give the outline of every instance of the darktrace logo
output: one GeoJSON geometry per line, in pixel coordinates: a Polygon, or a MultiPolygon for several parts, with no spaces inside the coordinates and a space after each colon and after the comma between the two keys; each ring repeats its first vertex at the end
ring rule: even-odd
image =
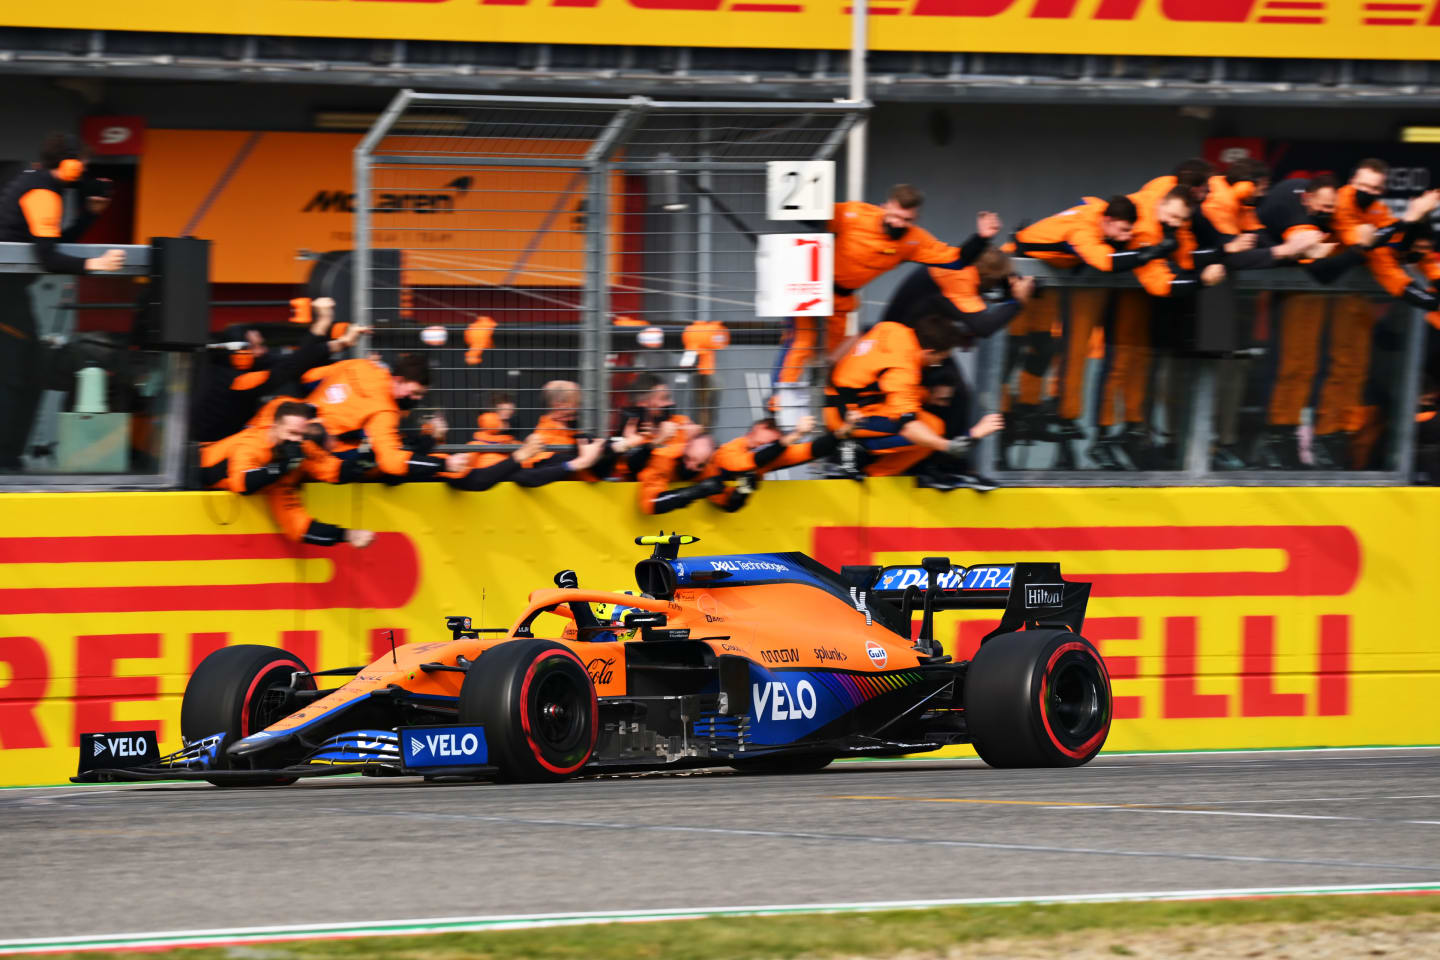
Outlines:
{"type": "MultiPolygon", "coordinates": [[[[424,214],[446,214],[455,212],[457,200],[463,197],[472,186],[473,177],[460,175],[437,190],[425,192],[373,192],[374,203],[369,212],[377,214],[400,213],[404,212],[424,214]]],[[[316,192],[302,209],[301,213],[355,213],[355,193],[344,190],[322,190],[316,192]]]]}

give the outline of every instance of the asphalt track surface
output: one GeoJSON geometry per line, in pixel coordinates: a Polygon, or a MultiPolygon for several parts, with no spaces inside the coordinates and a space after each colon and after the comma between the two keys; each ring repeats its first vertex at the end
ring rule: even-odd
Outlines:
{"type": "Polygon", "coordinates": [[[1279,887],[1440,882],[1440,751],[1400,750],[1101,757],[1080,770],[999,771],[968,760],[846,763],[805,776],[744,776],[723,772],[588,779],[557,785],[428,784],[418,780],[320,779],[282,788],[235,791],[188,783],[0,790],[0,939],[260,925],[574,911],[1279,887]]]}

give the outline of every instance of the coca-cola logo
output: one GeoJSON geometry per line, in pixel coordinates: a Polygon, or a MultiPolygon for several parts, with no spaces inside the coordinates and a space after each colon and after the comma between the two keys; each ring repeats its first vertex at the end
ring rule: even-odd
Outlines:
{"type": "Polygon", "coordinates": [[[615,663],[615,658],[593,658],[586,664],[586,669],[591,679],[597,686],[608,685],[613,682],[613,673],[612,669],[615,663]]]}

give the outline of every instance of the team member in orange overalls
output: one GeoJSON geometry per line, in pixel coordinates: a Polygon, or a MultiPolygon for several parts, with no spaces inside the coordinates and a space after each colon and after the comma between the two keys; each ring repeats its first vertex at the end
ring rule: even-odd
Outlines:
{"type": "Polygon", "coordinates": [[[659,375],[649,371],[638,374],[632,385],[634,404],[621,411],[622,437],[612,445],[625,454],[618,459],[612,472],[619,479],[630,479],[636,476],[644,461],[644,454],[636,451],[654,444],[663,428],[666,441],[677,430],[687,430],[687,435],[694,433],[695,424],[689,417],[678,413],[669,382],[659,375]]]}
{"type": "Polygon", "coordinates": [[[603,440],[585,440],[575,424],[581,400],[581,388],[573,381],[550,381],[541,386],[547,412],[540,417],[535,430],[526,441],[534,440],[546,447],[574,447],[575,453],[557,454],[554,450],[543,449],[524,461],[525,469],[513,479],[522,486],[537,486],[562,479],[596,481],[604,479],[612,470],[616,461],[616,451],[603,440]]]}
{"type": "MultiPolygon", "coordinates": [[[[473,492],[485,491],[500,482],[509,481],[525,487],[537,487],[559,480],[572,479],[593,465],[602,453],[606,441],[600,439],[578,442],[575,456],[567,459],[552,457],[537,461],[538,454],[546,452],[538,434],[533,432],[511,453],[493,452],[459,453],[447,458],[447,469],[442,475],[452,488],[473,492]],[[524,466],[531,461],[533,466],[524,466]]],[[[483,447],[499,443],[513,443],[515,439],[495,440],[487,439],[470,440],[469,445],[483,447]]],[[[486,431],[477,431],[476,438],[486,431]]]]}
{"type": "MultiPolygon", "coordinates": [[[[53,134],[43,142],[39,164],[22,172],[0,191],[0,242],[30,243],[44,272],[58,275],[116,271],[124,265],[125,251],[113,249],[98,257],[82,259],[59,252],[58,243],[78,241],[86,229],[109,206],[108,181],[85,177],[85,149],[73,135],[53,134]],[[66,194],[76,194],[83,201],[76,205],[73,221],[64,226],[66,194]]],[[[18,472],[42,391],[40,341],[30,298],[30,287],[42,278],[33,274],[0,274],[0,473],[18,472]]]]}
{"type": "Polygon", "coordinates": [[[659,439],[634,451],[631,458],[632,466],[636,466],[637,500],[640,511],[648,515],[664,514],[704,498],[724,492],[724,484],[718,478],[675,490],[670,489],[671,483],[697,480],[706,469],[715,451],[713,436],[697,425],[693,430],[674,429],[667,431],[663,440],[659,439]]]}
{"type": "Polygon", "coordinates": [[[311,405],[282,396],[265,405],[265,425],[248,427],[232,436],[201,447],[202,481],[211,489],[223,489],[243,495],[264,491],[272,513],[283,534],[293,542],[332,547],[345,541],[358,548],[366,547],[375,537],[371,531],[345,528],[315,520],[305,509],[298,489],[307,479],[334,483],[348,481],[349,465],[327,452],[308,437],[315,411],[311,405]]]}
{"type": "MultiPolygon", "coordinates": [[[[888,303],[881,322],[909,323],[924,315],[937,314],[950,320],[958,333],[962,350],[1008,326],[1031,298],[1036,286],[1035,279],[1015,276],[1010,256],[990,247],[970,266],[958,269],[920,266],[913,269],[888,303]]],[[[970,423],[968,418],[972,393],[953,356],[937,367],[927,367],[922,382],[928,394],[924,408],[945,420],[947,436],[962,435],[970,423]]],[[[999,485],[972,468],[956,472],[955,479],[969,478],[960,485],[987,492],[999,485]]]]}
{"type": "MultiPolygon", "coordinates": [[[[1051,331],[1058,325],[1059,297],[1047,296],[1034,299],[1011,330],[1011,356],[1021,360],[1019,397],[1012,416],[1016,439],[1046,438],[1067,441],[1086,437],[1079,421],[1083,413],[1084,376],[1093,330],[1104,322],[1110,291],[1099,288],[1068,290],[1069,311],[1064,325],[1066,349],[1062,366],[1062,385],[1058,427],[1051,435],[1041,432],[1038,420],[1042,384],[1051,357],[1051,331]]],[[[1107,201],[1088,196],[1082,204],[1018,230],[1012,243],[1014,252],[1067,270],[1083,264],[1105,273],[1132,271],[1175,250],[1177,241],[1163,237],[1148,246],[1133,243],[1134,227],[1139,216],[1134,199],[1117,194],[1107,201]]]]}
{"type": "MultiPolygon", "coordinates": [[[[1267,421],[1259,451],[1261,465],[1267,469],[1302,470],[1297,431],[1303,409],[1312,390],[1318,362],[1319,345],[1331,299],[1321,294],[1289,293],[1280,298],[1276,356],[1277,368],[1267,407],[1267,421]]],[[[1339,186],[1333,176],[1323,175],[1306,180],[1290,178],[1272,189],[1260,208],[1259,216],[1270,240],[1280,244],[1302,233],[1319,231],[1326,237],[1320,251],[1330,251],[1339,186]]],[[[1337,255],[1328,255],[1305,264],[1308,272],[1322,283],[1331,282],[1364,258],[1365,250],[1354,247],[1337,255]]],[[[1369,320],[1341,304],[1332,304],[1339,314],[1336,327],[1342,334],[1333,348],[1349,349],[1353,333],[1368,326],[1369,320]]],[[[1314,465],[1334,468],[1327,449],[1317,444],[1312,449],[1314,465]]],[[[1341,406],[1340,393],[1332,389],[1329,399],[1322,399],[1321,407],[1336,410],[1341,406]]],[[[1332,427],[1340,418],[1330,417],[1325,426],[1332,427]]],[[[1343,374],[1348,358],[1338,359],[1343,374]]]]}
{"type": "MultiPolygon", "coordinates": [[[[1440,202],[1440,191],[1432,190],[1410,200],[1402,218],[1396,219],[1382,200],[1390,168],[1384,160],[1373,158],[1360,161],[1349,183],[1337,192],[1333,225],[1337,239],[1348,248],[1364,251],[1364,261],[1379,285],[1392,296],[1426,310],[1431,326],[1440,326],[1440,300],[1434,288],[1440,277],[1440,259],[1433,253],[1417,253],[1412,260],[1427,282],[1419,284],[1402,263],[1410,259],[1412,244],[1428,226],[1428,217],[1440,202]]],[[[1319,456],[1316,464],[1342,470],[1357,467],[1350,447],[1363,418],[1363,390],[1369,372],[1372,337],[1378,311],[1362,296],[1347,295],[1339,298],[1331,324],[1329,362],[1316,416],[1315,439],[1319,456]]]]}
{"type": "Polygon", "coordinates": [[[1146,423],[1146,404],[1151,368],[1153,298],[1164,299],[1168,312],[1173,312],[1175,302],[1193,295],[1201,284],[1210,285],[1223,281],[1226,272],[1217,251],[1210,251],[1210,262],[1199,262],[1190,223],[1197,205],[1196,188],[1179,183],[1157,199],[1151,189],[1130,196],[1139,214],[1130,242],[1140,248],[1166,245],[1167,252],[1137,267],[1135,273],[1143,291],[1122,290],[1116,295],[1111,328],[1107,329],[1106,369],[1099,382],[1097,430],[1116,425],[1111,435],[1099,435],[1088,453],[1100,469],[1121,469],[1127,465],[1116,453],[1123,450],[1131,467],[1138,469],[1152,467],[1150,435],[1146,423]],[[1117,400],[1121,406],[1121,423],[1115,421],[1117,400]],[[1174,240],[1174,248],[1165,243],[1174,240]]]}
{"type": "Polygon", "coordinates": [[[892,187],[882,206],[859,202],[837,203],[827,229],[835,236],[834,271],[835,301],[833,315],[827,318],[801,317],[791,319],[775,365],[774,380],[778,389],[801,382],[806,368],[818,358],[822,334],[826,351],[835,351],[844,339],[847,314],[859,308],[858,292],[864,285],[904,262],[965,266],[979,256],[988,240],[999,231],[999,219],[994,214],[982,212],[977,219],[977,232],[961,248],[943,243],[916,224],[924,198],[919,190],[905,183],[892,187]]]}
{"type": "Polygon", "coordinates": [[[709,499],[725,512],[736,512],[747,503],[764,474],[830,457],[837,451],[842,440],[850,436],[860,416],[852,411],[834,431],[828,431],[811,441],[806,439],[816,428],[816,419],[809,415],[801,416],[793,430],[784,434],[774,418],[763,418],[754,422],[746,433],[720,446],[715,452],[702,476],[702,482],[723,484],[709,499]]]}
{"type": "Polygon", "coordinates": [[[719,395],[719,382],[715,375],[715,354],[727,348],[730,342],[729,330],[720,320],[705,321],[696,320],[687,326],[682,335],[683,350],[695,354],[695,384],[694,391],[696,420],[707,429],[713,424],[719,395]]]}
{"type": "Polygon", "coordinates": [[[853,411],[862,414],[853,433],[871,459],[864,471],[871,476],[900,475],[937,451],[955,459],[965,456],[974,441],[1001,429],[1004,419],[995,413],[983,417],[964,436],[945,438],[942,418],[923,410],[922,373],[925,367],[942,363],[959,338],[952,323],[939,315],[919,317],[910,325],[882,321],[856,341],[832,369],[826,389],[826,424],[832,432],[839,430],[853,411]]]}
{"type": "Polygon", "coordinates": [[[309,371],[302,379],[302,385],[311,391],[305,399],[317,408],[317,416],[334,442],[332,450],[337,456],[375,465],[382,476],[393,482],[434,479],[445,466],[444,460],[428,455],[434,439],[426,437],[416,450],[406,450],[397,432],[402,408],[408,410],[417,405],[428,389],[430,374],[428,364],[420,354],[401,354],[391,370],[369,359],[347,360],[309,371]]]}

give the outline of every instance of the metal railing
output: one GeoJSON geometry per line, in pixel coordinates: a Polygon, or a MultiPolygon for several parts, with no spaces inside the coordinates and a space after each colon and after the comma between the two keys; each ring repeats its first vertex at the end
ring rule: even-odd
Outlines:
{"type": "Polygon", "coordinates": [[[1044,292],[1007,331],[981,343],[976,351],[974,380],[980,412],[1004,408],[1010,418],[1007,431],[983,442],[979,462],[1011,486],[1406,484],[1413,472],[1416,401],[1421,382],[1427,324],[1424,313],[1389,298],[1359,266],[1329,286],[1317,284],[1304,270],[1291,268],[1240,272],[1175,309],[1143,293],[1133,276],[1058,270],[1038,261],[1015,258],[1016,272],[1039,278],[1044,292]],[[1322,418],[1346,420],[1341,469],[1317,469],[1316,430],[1322,418]],[[1039,410],[1018,410],[1029,346],[1049,350],[1039,371],[1039,410]],[[1265,442],[1288,444],[1294,436],[1299,462],[1281,470],[1264,468],[1265,442]],[[1127,431],[1116,464],[1097,462],[1092,452],[1107,430],[1117,435],[1127,422],[1136,428],[1127,431]],[[1069,391],[1072,406],[1078,388],[1082,438],[1055,440],[1069,391]],[[1299,401],[1288,399],[1300,422],[1287,432],[1276,385],[1304,380],[1299,401]],[[1079,330],[1076,313],[1098,310],[1100,334],[1079,330]],[[1345,350],[1357,369],[1337,374],[1334,362],[1345,350]],[[1076,334],[1095,337],[1086,350],[1071,349],[1076,334]],[[1083,374],[1066,370],[1066,360],[1083,357],[1083,374]],[[1221,447],[1246,463],[1216,459],[1221,447]]]}

